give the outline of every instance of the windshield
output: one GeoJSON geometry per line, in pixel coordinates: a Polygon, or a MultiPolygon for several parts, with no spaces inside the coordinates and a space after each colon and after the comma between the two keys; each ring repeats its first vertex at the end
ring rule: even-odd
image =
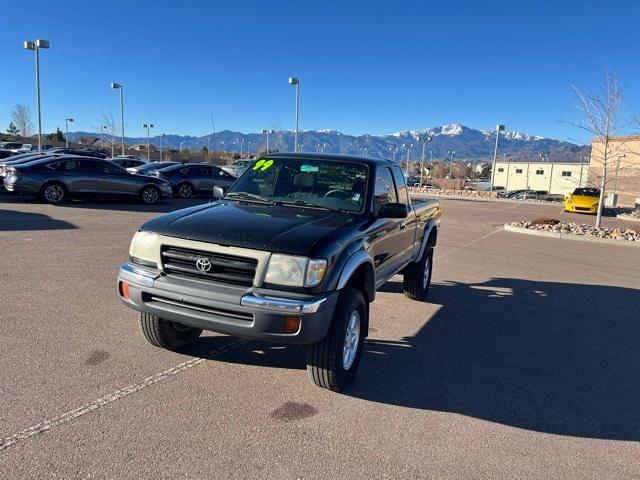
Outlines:
{"type": "Polygon", "coordinates": [[[573,192],[572,194],[577,196],[598,197],[599,197],[600,191],[599,189],[591,188],[576,188],[573,192]]]}
{"type": "Polygon", "coordinates": [[[359,212],[363,208],[368,171],[367,165],[338,161],[280,158],[262,158],[253,163],[227,193],[227,198],[259,201],[263,200],[280,204],[316,208],[321,208],[359,212]]]}

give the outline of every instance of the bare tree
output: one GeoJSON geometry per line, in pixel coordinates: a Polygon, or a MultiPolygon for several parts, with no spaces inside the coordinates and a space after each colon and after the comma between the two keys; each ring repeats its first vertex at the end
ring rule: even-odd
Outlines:
{"type": "Polygon", "coordinates": [[[591,157],[591,165],[596,164],[601,168],[597,170],[590,168],[591,173],[599,180],[600,193],[595,227],[600,228],[606,186],[610,180],[609,173],[610,169],[616,169],[616,177],[620,166],[621,150],[625,146],[620,142],[612,142],[612,138],[618,135],[623,127],[620,117],[620,109],[622,97],[622,91],[616,74],[608,74],[599,91],[588,93],[582,91],[572,84],[571,87],[576,97],[576,105],[580,116],[580,120],[571,124],[590,133],[593,138],[591,157]]]}
{"type": "Polygon", "coordinates": [[[20,132],[22,137],[28,137],[32,135],[34,129],[31,117],[31,112],[30,108],[26,105],[22,104],[16,104],[12,110],[11,115],[11,119],[20,132]]]}
{"type": "Polygon", "coordinates": [[[107,113],[103,111],[101,116],[98,120],[98,126],[97,130],[102,129],[99,127],[104,127],[109,139],[111,146],[111,156],[114,157],[115,155],[115,139],[120,127],[118,123],[114,119],[112,112],[107,113]]]}

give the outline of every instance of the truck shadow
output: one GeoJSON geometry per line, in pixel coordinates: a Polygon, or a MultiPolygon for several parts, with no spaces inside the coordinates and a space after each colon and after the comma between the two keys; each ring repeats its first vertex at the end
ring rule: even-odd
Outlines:
{"type": "MultiPolygon", "coordinates": [[[[640,441],[640,291],[610,286],[541,282],[518,279],[492,279],[480,284],[445,283],[432,286],[429,301],[442,306],[416,335],[405,337],[400,341],[368,340],[358,377],[348,394],[371,401],[414,408],[453,412],[502,424],[546,433],[593,438],[640,441]]],[[[392,283],[386,288],[394,292],[402,287],[392,283]]]]}
{"type": "MultiPolygon", "coordinates": [[[[374,402],[411,408],[457,413],[505,425],[546,433],[589,438],[640,441],[640,290],[607,286],[534,281],[497,277],[481,284],[445,283],[432,285],[429,301],[442,306],[416,334],[394,341],[371,338],[367,340],[358,376],[346,394],[374,402]]],[[[299,347],[287,347],[252,341],[228,352],[215,360],[264,367],[305,369],[305,350],[299,347]]],[[[204,357],[216,341],[205,337],[187,353],[204,357]]],[[[385,319],[373,314],[372,327],[382,332],[385,319]]],[[[382,291],[402,292],[402,283],[390,282],[382,291]]]]}

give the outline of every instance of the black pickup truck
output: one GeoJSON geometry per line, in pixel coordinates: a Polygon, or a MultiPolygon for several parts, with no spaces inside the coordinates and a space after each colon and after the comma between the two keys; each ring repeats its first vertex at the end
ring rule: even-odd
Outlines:
{"type": "Polygon", "coordinates": [[[196,340],[203,329],[246,338],[307,345],[307,368],[310,380],[318,386],[341,392],[350,382],[357,369],[369,326],[369,304],[375,300],[376,290],[395,274],[403,274],[405,295],[423,302],[428,293],[442,206],[436,199],[416,204],[410,200],[401,167],[391,161],[335,155],[301,154],[277,154],[256,160],[227,192],[214,187],[215,202],[175,211],[149,221],[133,236],[128,261],[119,268],[118,289],[122,302],[139,312],[142,332],[152,345],[175,350],[183,349],[196,340]]]}

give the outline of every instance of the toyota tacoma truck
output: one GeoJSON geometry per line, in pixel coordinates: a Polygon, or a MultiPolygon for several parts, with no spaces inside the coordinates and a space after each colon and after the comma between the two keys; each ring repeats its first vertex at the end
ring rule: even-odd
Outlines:
{"type": "Polygon", "coordinates": [[[441,214],[440,201],[411,202],[400,165],[392,161],[336,155],[291,153],[270,155],[256,160],[227,191],[214,186],[215,201],[165,214],[145,223],[132,238],[128,262],[120,266],[117,285],[121,301],[138,312],[143,335],[152,345],[173,350],[184,349],[207,330],[239,337],[307,346],[307,374],[314,385],[341,392],[355,376],[369,329],[369,304],[375,300],[376,290],[395,274],[403,274],[405,296],[424,302],[429,289],[441,214]]]}

